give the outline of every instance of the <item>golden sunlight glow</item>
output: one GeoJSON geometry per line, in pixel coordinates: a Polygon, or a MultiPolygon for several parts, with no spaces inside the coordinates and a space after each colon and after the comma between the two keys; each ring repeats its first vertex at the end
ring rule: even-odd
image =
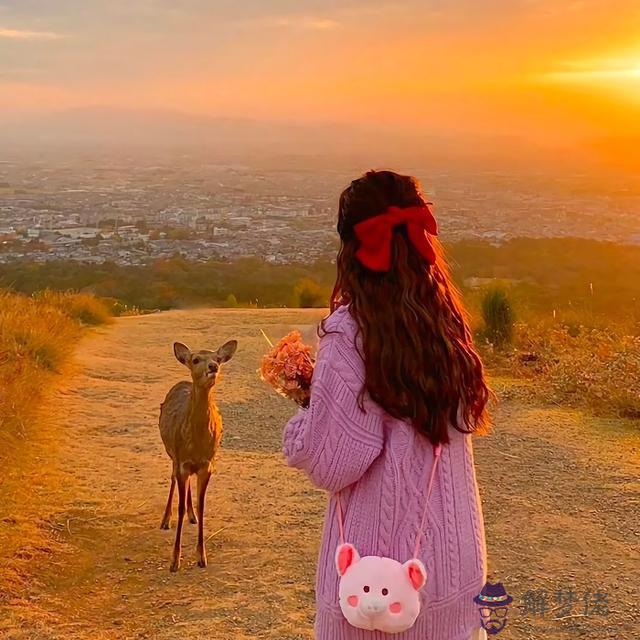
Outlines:
{"type": "MultiPolygon", "coordinates": [[[[184,0],[179,11],[162,2],[121,3],[111,12],[109,0],[85,3],[87,14],[61,16],[53,9],[0,14],[0,118],[96,106],[123,111],[171,111],[190,116],[303,122],[383,125],[391,130],[464,136],[518,136],[553,145],[592,139],[640,137],[640,3],[636,0],[527,1],[497,0],[489,3],[449,0],[436,12],[431,4],[415,0],[392,4],[386,0],[357,0],[347,3],[329,3],[321,10],[309,0],[292,3],[231,3],[224,13],[200,0],[184,0]],[[296,4],[296,11],[284,11],[273,5],[296,4]]],[[[638,154],[635,142],[628,152],[638,154]]]]}
{"type": "Polygon", "coordinates": [[[616,92],[631,99],[640,99],[640,56],[639,57],[607,59],[576,62],[564,65],[564,69],[547,73],[542,77],[547,81],[565,84],[586,85],[616,92]]]}

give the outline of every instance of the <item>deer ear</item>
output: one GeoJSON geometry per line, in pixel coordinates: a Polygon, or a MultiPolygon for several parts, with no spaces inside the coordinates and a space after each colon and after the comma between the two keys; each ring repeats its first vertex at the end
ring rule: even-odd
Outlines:
{"type": "Polygon", "coordinates": [[[189,366],[191,356],[191,352],[189,348],[184,344],[179,342],[175,342],[173,347],[175,356],[177,360],[185,366],[189,366]]]}
{"type": "Polygon", "coordinates": [[[417,559],[413,559],[404,563],[403,567],[407,573],[409,580],[416,591],[419,591],[423,587],[426,582],[426,570],[422,562],[417,559]]]}
{"type": "Polygon", "coordinates": [[[222,363],[226,362],[232,358],[236,351],[238,344],[236,340],[230,340],[218,349],[217,354],[218,362],[222,363]]]}
{"type": "Polygon", "coordinates": [[[341,577],[344,575],[348,568],[360,560],[360,557],[357,551],[353,545],[346,543],[339,546],[336,552],[335,560],[338,573],[341,577]]]}

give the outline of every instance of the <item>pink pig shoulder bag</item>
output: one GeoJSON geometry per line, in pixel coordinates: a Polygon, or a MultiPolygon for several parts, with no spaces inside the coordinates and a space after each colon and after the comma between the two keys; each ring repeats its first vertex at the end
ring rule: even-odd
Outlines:
{"type": "Polygon", "coordinates": [[[339,604],[345,618],[354,627],[369,630],[376,630],[391,634],[399,633],[412,628],[419,614],[421,606],[419,593],[425,584],[427,578],[425,566],[418,558],[422,533],[426,522],[429,501],[442,446],[434,445],[434,460],[428,483],[425,504],[417,537],[413,558],[402,564],[395,559],[377,556],[360,557],[356,548],[352,544],[345,542],[344,531],[344,521],[340,497],[337,493],[337,512],[340,535],[340,544],[337,549],[335,559],[337,571],[340,577],[339,588],[339,604]]]}

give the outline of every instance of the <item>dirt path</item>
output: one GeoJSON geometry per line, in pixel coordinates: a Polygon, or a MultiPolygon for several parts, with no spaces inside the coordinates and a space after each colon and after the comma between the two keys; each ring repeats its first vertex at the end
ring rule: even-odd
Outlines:
{"type": "MultiPolygon", "coordinates": [[[[44,432],[56,434],[54,447],[49,439],[37,488],[38,522],[51,544],[34,550],[26,539],[20,567],[31,579],[23,595],[10,601],[0,617],[1,638],[171,639],[177,638],[302,640],[312,638],[313,600],[312,579],[325,497],[285,465],[279,452],[281,428],[293,408],[261,385],[255,373],[265,345],[256,332],[259,326],[275,337],[303,324],[311,334],[317,311],[189,311],[121,319],[115,325],[86,339],[77,356],[77,370],[50,404],[44,432]],[[170,467],[157,432],[158,405],[169,387],[187,373],[172,357],[171,343],[178,338],[197,348],[216,347],[228,338],[237,338],[241,345],[219,385],[219,402],[225,423],[224,448],[208,495],[207,544],[210,566],[204,571],[195,565],[195,527],[188,526],[184,539],[183,568],[177,576],[168,572],[173,533],[158,529],[168,488],[170,467]]],[[[561,408],[533,408],[509,398],[513,383],[496,380],[503,402],[497,414],[495,435],[476,441],[476,456],[485,512],[491,578],[502,581],[515,600],[504,639],[597,637],[632,640],[640,627],[637,587],[640,583],[640,542],[638,461],[640,438],[630,425],[595,420],[561,408]],[[557,590],[574,593],[572,605],[558,609],[557,590]],[[597,593],[607,594],[609,614],[599,605],[597,593]]],[[[20,513],[5,521],[19,527],[20,513]]]]}

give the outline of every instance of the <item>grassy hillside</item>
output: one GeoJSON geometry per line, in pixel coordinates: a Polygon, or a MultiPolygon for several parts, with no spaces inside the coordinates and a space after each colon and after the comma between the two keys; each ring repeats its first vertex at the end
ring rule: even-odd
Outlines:
{"type": "Polygon", "coordinates": [[[49,460],[57,444],[56,434],[48,427],[47,416],[42,414],[40,409],[54,378],[63,371],[86,326],[102,324],[111,321],[108,305],[90,295],[44,292],[30,297],[0,291],[0,463],[3,473],[0,482],[0,502],[2,509],[0,520],[0,547],[3,551],[3,558],[10,559],[10,565],[0,567],[3,579],[0,583],[0,599],[21,587],[20,563],[29,561],[36,549],[43,551],[49,543],[43,534],[38,486],[49,481],[49,460]],[[31,543],[25,546],[26,538],[31,543]]]}
{"type": "Polygon", "coordinates": [[[60,371],[82,333],[83,326],[107,323],[111,319],[108,307],[98,299],[86,294],[65,294],[47,291],[30,297],[6,292],[0,292],[0,438],[19,436],[22,426],[36,407],[51,375],[60,371]]]}
{"type": "Polygon", "coordinates": [[[625,418],[640,420],[640,337],[612,329],[588,327],[578,323],[564,323],[560,321],[525,322],[515,324],[513,343],[499,349],[490,344],[479,342],[483,357],[493,376],[502,375],[520,379],[524,384],[512,387],[511,394],[520,395],[523,399],[534,398],[543,403],[566,407],[586,408],[596,415],[625,418]]]}

